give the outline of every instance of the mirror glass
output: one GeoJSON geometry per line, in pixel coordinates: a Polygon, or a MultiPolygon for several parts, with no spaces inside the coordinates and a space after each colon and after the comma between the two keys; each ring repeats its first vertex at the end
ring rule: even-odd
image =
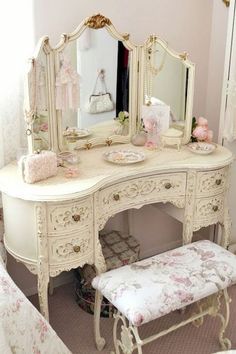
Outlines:
{"type": "Polygon", "coordinates": [[[35,106],[34,112],[32,128],[33,142],[33,150],[48,150],[50,147],[48,126],[49,126],[48,100],[48,94],[47,63],[47,56],[44,50],[43,46],[34,61],[34,66],[31,77],[30,94],[31,107],[35,106]]]}
{"type": "Polygon", "coordinates": [[[56,78],[56,104],[60,119],[64,145],[69,144],[76,144],[80,139],[105,138],[114,135],[129,135],[129,81],[130,53],[128,49],[124,46],[123,42],[112,37],[105,28],[97,29],[85,28],[81,36],[75,40],[69,42],[59,54],[59,68],[56,78]]]}
{"type": "Polygon", "coordinates": [[[189,67],[181,57],[175,53],[173,55],[166,45],[166,47],[157,41],[154,41],[153,43],[145,48],[145,64],[146,66],[144,76],[144,104],[156,106],[162,108],[159,110],[168,115],[169,122],[169,126],[184,131],[185,126],[189,89],[189,67]]]}

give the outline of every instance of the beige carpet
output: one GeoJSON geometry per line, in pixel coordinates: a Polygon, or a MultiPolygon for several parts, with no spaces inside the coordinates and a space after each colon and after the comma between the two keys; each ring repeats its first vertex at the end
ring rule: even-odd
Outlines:
{"type": "MultiPolygon", "coordinates": [[[[99,353],[95,348],[93,340],[93,316],[88,314],[79,308],[75,300],[73,284],[68,284],[55,289],[53,296],[49,297],[50,322],[52,326],[68,347],[74,354],[92,354],[99,353]]],[[[143,347],[143,354],[210,354],[220,350],[218,342],[218,334],[220,323],[219,318],[214,318],[207,316],[203,325],[199,329],[192,325],[188,325],[153,342],[143,347]]],[[[185,316],[177,312],[142,326],[140,333],[145,337],[158,330],[164,329],[177,322],[185,316]]],[[[230,295],[233,300],[231,304],[231,313],[230,322],[227,331],[227,336],[231,339],[233,348],[236,349],[236,285],[230,289],[230,295]]],[[[113,319],[102,319],[102,333],[107,342],[106,346],[100,354],[108,354],[113,349],[112,344],[112,329],[113,319]]],[[[37,296],[34,296],[29,299],[38,307],[38,303],[37,296]]]]}

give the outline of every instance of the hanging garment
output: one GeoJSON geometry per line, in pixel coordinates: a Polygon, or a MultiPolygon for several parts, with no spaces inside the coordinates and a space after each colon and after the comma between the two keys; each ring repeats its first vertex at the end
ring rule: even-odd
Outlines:
{"type": "Polygon", "coordinates": [[[43,64],[39,62],[37,62],[36,65],[36,109],[39,110],[47,110],[46,87],[46,81],[45,72],[45,68],[43,64]]]}
{"type": "Polygon", "coordinates": [[[56,77],[56,109],[64,111],[69,109],[73,110],[77,110],[79,106],[79,75],[73,67],[69,60],[64,57],[61,62],[61,67],[56,77]]]}

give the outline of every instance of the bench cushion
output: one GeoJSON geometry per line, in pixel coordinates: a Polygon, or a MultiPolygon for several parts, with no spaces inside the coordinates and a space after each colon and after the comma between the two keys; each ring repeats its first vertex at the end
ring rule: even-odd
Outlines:
{"type": "Polygon", "coordinates": [[[183,246],[178,248],[161,254],[102,274],[94,278],[92,285],[102,293],[133,325],[137,326],[155,319],[197,301],[231,285],[236,282],[236,256],[215,243],[207,240],[203,240],[183,246]]]}

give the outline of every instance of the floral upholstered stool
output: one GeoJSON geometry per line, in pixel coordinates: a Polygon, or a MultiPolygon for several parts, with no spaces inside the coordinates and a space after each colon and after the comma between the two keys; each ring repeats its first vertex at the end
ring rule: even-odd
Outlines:
{"type": "MultiPolygon", "coordinates": [[[[136,349],[142,354],[142,346],[178,328],[191,322],[198,326],[203,323],[203,317],[207,314],[220,317],[222,323],[219,335],[219,341],[223,350],[230,349],[231,343],[229,339],[225,338],[224,333],[229,320],[229,306],[230,300],[226,289],[236,282],[236,256],[213,242],[205,240],[189,244],[153,257],[104,273],[94,278],[92,285],[97,291],[98,297],[102,294],[119,310],[115,316],[114,329],[114,338],[115,352],[120,354],[120,348],[123,353],[130,354],[136,349]],[[166,330],[145,339],[141,339],[138,332],[138,327],[143,324],[156,319],[173,311],[196,302],[197,308],[192,316],[166,330]],[[220,301],[222,296],[225,300],[226,308],[225,317],[220,312],[220,301]],[[122,321],[120,340],[117,336],[118,321],[122,321]]],[[[99,316],[99,305],[95,310],[95,316],[99,316]]],[[[105,341],[100,337],[101,342],[105,341]]]]}

